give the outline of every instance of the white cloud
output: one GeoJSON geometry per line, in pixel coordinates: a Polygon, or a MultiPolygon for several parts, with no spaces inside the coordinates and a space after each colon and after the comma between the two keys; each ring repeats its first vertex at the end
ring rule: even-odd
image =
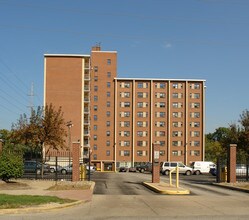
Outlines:
{"type": "Polygon", "coordinates": [[[164,42],[163,48],[171,48],[172,46],[172,44],[167,42],[165,44],[164,42]]]}

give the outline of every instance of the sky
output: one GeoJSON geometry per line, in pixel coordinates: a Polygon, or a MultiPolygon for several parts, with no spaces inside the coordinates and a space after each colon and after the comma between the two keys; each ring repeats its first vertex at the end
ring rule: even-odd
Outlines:
{"type": "Polygon", "coordinates": [[[249,12],[249,0],[90,0],[0,0],[0,129],[11,129],[11,125],[17,122],[21,114],[29,114],[31,106],[43,106],[44,54],[89,54],[93,45],[100,44],[103,51],[118,51],[118,77],[181,79],[197,79],[206,80],[206,133],[214,132],[218,127],[227,127],[233,123],[237,123],[243,111],[249,108],[249,12]]]}

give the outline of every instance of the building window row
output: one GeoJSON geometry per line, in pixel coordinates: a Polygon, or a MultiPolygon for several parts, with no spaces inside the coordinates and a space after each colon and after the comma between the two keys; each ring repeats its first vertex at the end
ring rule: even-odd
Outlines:
{"type": "Polygon", "coordinates": [[[138,150],[137,152],[137,156],[147,156],[147,151],[138,150]]]}
{"type": "Polygon", "coordinates": [[[148,92],[137,92],[137,98],[148,98],[148,92]]]}
{"type": "Polygon", "coordinates": [[[165,98],[166,97],[166,93],[164,92],[156,92],[155,95],[156,98],[165,98]]]}
{"type": "Polygon", "coordinates": [[[137,88],[148,88],[148,83],[144,82],[138,82],[137,84],[137,88]]]}

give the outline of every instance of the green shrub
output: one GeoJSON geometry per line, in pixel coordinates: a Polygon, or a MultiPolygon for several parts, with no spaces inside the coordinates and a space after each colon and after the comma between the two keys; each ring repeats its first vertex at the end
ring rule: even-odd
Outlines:
{"type": "Polygon", "coordinates": [[[12,178],[17,178],[22,176],[23,174],[23,159],[21,154],[21,156],[16,153],[5,151],[4,150],[0,156],[0,179],[1,179],[6,182],[7,182],[12,178]]]}

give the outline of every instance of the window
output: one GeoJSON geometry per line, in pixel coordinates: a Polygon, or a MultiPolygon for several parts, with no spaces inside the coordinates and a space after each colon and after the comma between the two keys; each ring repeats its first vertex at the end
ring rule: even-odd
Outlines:
{"type": "Polygon", "coordinates": [[[178,108],[178,103],[174,102],[175,103],[172,103],[173,108],[178,108]]]}
{"type": "Polygon", "coordinates": [[[107,59],[107,64],[110,65],[111,65],[111,59],[107,59]]]}
{"type": "Polygon", "coordinates": [[[109,127],[110,125],[110,121],[106,121],[106,126],[109,127]]]}
{"type": "Polygon", "coordinates": [[[165,127],[165,122],[161,121],[159,123],[160,127],[165,127]]]}
{"type": "Polygon", "coordinates": [[[124,127],[130,127],[130,122],[128,121],[124,121],[124,127]]]}
{"type": "Polygon", "coordinates": [[[130,112],[124,112],[124,117],[129,117],[130,116],[130,112]]]}
{"type": "Polygon", "coordinates": [[[160,83],[160,88],[165,88],[165,83],[160,83]]]}
{"type": "Polygon", "coordinates": [[[160,150],[160,156],[164,156],[165,155],[165,151],[164,150],[160,150]]]}
{"type": "Polygon", "coordinates": [[[94,66],[94,71],[95,73],[98,72],[98,66],[94,66]]]}
{"type": "Polygon", "coordinates": [[[165,141],[159,141],[159,145],[161,146],[165,146],[165,141]]]}
{"type": "Polygon", "coordinates": [[[200,84],[198,83],[193,83],[195,84],[190,84],[190,88],[193,89],[200,89],[200,84]]]}
{"type": "Polygon", "coordinates": [[[110,78],[111,76],[111,72],[107,72],[107,77],[110,78]]]}
{"type": "Polygon", "coordinates": [[[200,97],[200,93],[190,93],[190,98],[199,99],[200,97]]]}
{"type": "Polygon", "coordinates": [[[97,121],[97,115],[94,115],[94,121],[97,121]]]}
{"type": "Polygon", "coordinates": [[[94,86],[94,91],[98,91],[98,86],[94,86]]]}
{"type": "Polygon", "coordinates": [[[160,117],[163,117],[164,118],[166,114],[165,112],[160,112],[159,116],[160,114],[160,117]]]}
{"type": "Polygon", "coordinates": [[[142,108],[143,106],[143,102],[138,102],[137,105],[138,108],[142,108]]]}
{"type": "Polygon", "coordinates": [[[160,108],[165,108],[166,104],[165,106],[165,102],[160,102],[160,105],[159,103],[160,108]]]}
{"type": "Polygon", "coordinates": [[[181,151],[172,151],[172,155],[175,156],[181,156],[181,151]]]}
{"type": "Polygon", "coordinates": [[[138,121],[137,124],[138,127],[143,127],[143,122],[142,121],[138,121]]]}
{"type": "Polygon", "coordinates": [[[110,92],[107,92],[107,97],[110,97],[110,92]]]}
{"type": "Polygon", "coordinates": [[[191,107],[194,108],[200,108],[200,103],[192,103],[191,107]]]}
{"type": "Polygon", "coordinates": [[[142,137],[143,135],[143,131],[137,131],[137,136],[142,137]]]}
{"type": "Polygon", "coordinates": [[[94,135],[93,139],[96,140],[97,140],[97,135],[94,135]]]}
{"type": "Polygon", "coordinates": [[[106,141],[106,146],[110,146],[110,141],[108,141],[110,140],[106,141]]]}
{"type": "Polygon", "coordinates": [[[130,88],[130,83],[129,82],[125,82],[123,86],[123,88],[130,88]]]}
{"type": "Polygon", "coordinates": [[[166,96],[166,94],[164,93],[159,93],[159,98],[165,98],[166,96]]]}
{"type": "Polygon", "coordinates": [[[107,111],[106,114],[107,117],[110,117],[110,111],[107,111]]]}
{"type": "Polygon", "coordinates": [[[97,150],[97,146],[98,145],[94,144],[93,149],[96,150],[97,150]]]}
{"type": "Polygon", "coordinates": [[[179,88],[178,87],[178,83],[173,83],[172,87],[175,89],[179,88]]]}
{"type": "Polygon", "coordinates": [[[174,146],[178,146],[178,141],[173,141],[172,144],[174,146]]]}
{"type": "Polygon", "coordinates": [[[93,156],[94,161],[95,160],[97,160],[97,155],[95,153],[93,156]]]}
{"type": "Polygon", "coordinates": [[[195,112],[190,115],[194,118],[199,118],[200,117],[200,113],[199,112],[195,112]]]}
{"type": "Polygon", "coordinates": [[[123,142],[124,146],[130,146],[130,141],[125,141],[123,142]]]}
{"type": "Polygon", "coordinates": [[[159,136],[165,136],[165,131],[159,131],[159,136]]]}
{"type": "Polygon", "coordinates": [[[178,112],[173,112],[173,117],[176,118],[178,117],[178,112]]]}
{"type": "Polygon", "coordinates": [[[174,137],[180,136],[178,134],[178,131],[173,131],[172,134],[173,138],[174,137]]]}
{"type": "Polygon", "coordinates": [[[139,150],[138,152],[137,150],[137,156],[143,156],[143,151],[139,150]]]}
{"type": "Polygon", "coordinates": [[[97,111],[98,110],[98,106],[96,105],[94,105],[94,111],[97,111]]]}
{"type": "Polygon", "coordinates": [[[138,98],[143,98],[143,92],[138,92],[137,95],[138,98]]]}
{"type": "Polygon", "coordinates": [[[107,150],[106,152],[106,156],[110,156],[110,150],[107,150]]]}
{"type": "Polygon", "coordinates": [[[107,101],[106,106],[109,107],[111,106],[110,101],[107,101]]]}
{"type": "Polygon", "coordinates": [[[124,150],[124,156],[130,156],[130,151],[126,150],[124,150]]]}
{"type": "Polygon", "coordinates": [[[143,83],[141,82],[140,81],[137,85],[138,88],[143,88],[143,83]]]}
{"type": "Polygon", "coordinates": [[[94,130],[97,130],[97,125],[94,125],[94,130]]]}
{"type": "Polygon", "coordinates": [[[191,152],[190,150],[190,155],[193,156],[200,156],[200,151],[198,150],[192,150],[191,152]]]}
{"type": "Polygon", "coordinates": [[[143,117],[143,112],[137,112],[137,117],[143,117]]]}
{"type": "Polygon", "coordinates": [[[94,76],[94,81],[98,81],[98,76],[94,76]]]}
{"type": "Polygon", "coordinates": [[[98,101],[98,96],[94,96],[94,101],[98,101]]]}
{"type": "Polygon", "coordinates": [[[191,131],[191,136],[194,137],[199,137],[200,136],[200,132],[198,131],[193,131],[192,133],[191,131]]]}
{"type": "Polygon", "coordinates": [[[124,102],[124,107],[130,107],[130,102],[124,102]]]}
{"type": "Polygon", "coordinates": [[[110,136],[110,131],[106,131],[106,136],[110,136]]]}
{"type": "Polygon", "coordinates": [[[107,82],[107,88],[110,88],[111,87],[111,83],[109,82],[107,82]]]}

